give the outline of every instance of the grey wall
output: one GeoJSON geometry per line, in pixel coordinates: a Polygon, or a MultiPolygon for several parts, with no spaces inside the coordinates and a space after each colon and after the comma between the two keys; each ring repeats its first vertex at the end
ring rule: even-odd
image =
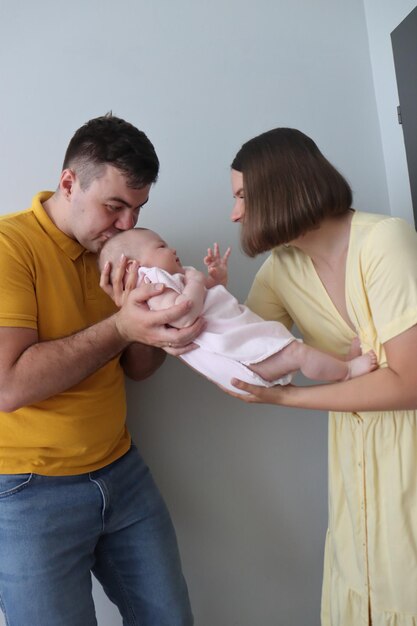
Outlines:
{"type": "MultiPolygon", "coordinates": [[[[0,2],[0,137],[2,153],[0,213],[24,209],[37,189],[56,187],[65,146],[74,130],[86,120],[110,110],[145,129],[154,143],[162,162],[161,174],[140,223],[158,230],[178,247],[184,262],[200,266],[205,249],[214,241],[233,246],[229,287],[242,300],[262,259],[249,260],[239,252],[237,227],[228,222],[232,201],[229,185],[229,163],[243,140],[275,126],[296,126],[310,135],[353,184],[356,208],[390,213],[388,192],[371,65],[363,0],[296,0],[228,0],[194,1],[74,0],[71,4],[50,0],[35,3],[25,0],[15,3],[0,2]]],[[[318,625],[323,545],[326,526],[327,421],[324,413],[291,411],[272,407],[247,406],[225,395],[172,358],[150,381],[128,387],[130,426],[135,439],[152,468],[173,515],[198,626],[237,626],[318,625]]],[[[100,626],[116,626],[122,622],[99,588],[94,588],[100,626]]]]}

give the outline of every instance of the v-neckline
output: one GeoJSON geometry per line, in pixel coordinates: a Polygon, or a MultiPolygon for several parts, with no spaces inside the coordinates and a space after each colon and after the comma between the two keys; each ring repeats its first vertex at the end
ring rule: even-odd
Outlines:
{"type": "Polygon", "coordinates": [[[349,266],[352,238],[353,224],[356,215],[356,211],[354,211],[349,228],[349,232],[345,266],[345,273],[344,294],[346,311],[352,326],[346,321],[330,296],[310,256],[306,254],[307,259],[316,280],[319,284],[321,289],[337,317],[341,322],[344,327],[348,330],[351,335],[356,336],[357,333],[353,324],[349,310],[350,309],[347,296],[348,266],[349,266]]]}

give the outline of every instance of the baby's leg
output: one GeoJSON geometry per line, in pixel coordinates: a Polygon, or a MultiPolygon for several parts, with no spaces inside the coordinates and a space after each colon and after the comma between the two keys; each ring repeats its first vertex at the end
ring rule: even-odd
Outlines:
{"type": "Polygon", "coordinates": [[[346,362],[297,341],[293,341],[277,353],[259,363],[248,365],[250,369],[266,380],[271,382],[299,369],[308,379],[332,382],[345,380],[368,373],[377,367],[376,356],[372,351],[346,362]]]}

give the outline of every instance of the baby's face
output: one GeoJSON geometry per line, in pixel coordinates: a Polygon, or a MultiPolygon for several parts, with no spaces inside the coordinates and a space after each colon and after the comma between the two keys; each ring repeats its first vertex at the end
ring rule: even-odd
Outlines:
{"type": "Polygon", "coordinates": [[[150,267],[156,266],[172,274],[179,273],[184,273],[184,269],[174,248],[170,248],[164,240],[156,233],[152,231],[145,231],[145,233],[140,233],[145,237],[140,246],[141,250],[139,259],[141,266],[150,267]]]}

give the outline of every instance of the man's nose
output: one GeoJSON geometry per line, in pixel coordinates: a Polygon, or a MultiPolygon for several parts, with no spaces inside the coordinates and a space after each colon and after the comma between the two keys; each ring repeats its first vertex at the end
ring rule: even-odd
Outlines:
{"type": "Polygon", "coordinates": [[[137,219],[136,215],[129,209],[125,209],[122,213],[118,215],[118,218],[115,224],[116,228],[120,230],[127,230],[131,229],[135,226],[137,219]]]}

